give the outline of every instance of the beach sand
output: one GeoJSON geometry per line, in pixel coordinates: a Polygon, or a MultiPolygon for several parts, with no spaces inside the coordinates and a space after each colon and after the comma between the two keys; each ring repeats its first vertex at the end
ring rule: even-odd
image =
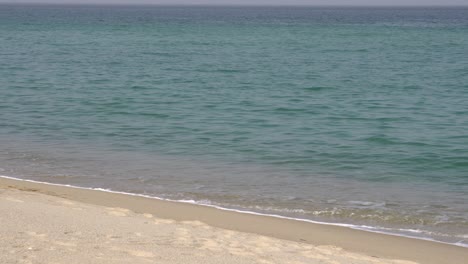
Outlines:
{"type": "Polygon", "coordinates": [[[91,190],[81,189],[0,178],[0,263],[207,263],[412,263],[462,263],[468,259],[468,249],[439,243],[360,231],[342,227],[317,224],[270,217],[239,213],[190,204],[164,201],[142,197],[91,190]]]}

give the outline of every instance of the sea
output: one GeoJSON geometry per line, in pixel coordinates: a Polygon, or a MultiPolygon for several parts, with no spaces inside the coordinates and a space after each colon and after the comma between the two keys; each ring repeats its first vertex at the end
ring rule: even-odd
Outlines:
{"type": "Polygon", "coordinates": [[[321,223],[348,226],[352,228],[468,246],[468,7],[420,7],[172,6],[38,5],[0,4],[0,175],[29,180],[142,195],[227,209],[321,223]]]}

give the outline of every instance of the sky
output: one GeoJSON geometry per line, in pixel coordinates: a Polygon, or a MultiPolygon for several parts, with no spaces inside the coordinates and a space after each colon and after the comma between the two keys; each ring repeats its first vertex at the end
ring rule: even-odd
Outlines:
{"type": "Polygon", "coordinates": [[[468,6],[468,0],[0,0],[0,3],[59,3],[63,4],[67,3],[78,4],[154,4],[187,4],[234,5],[344,5],[348,6],[353,5],[393,6],[432,5],[441,5],[445,6],[450,5],[461,5],[468,6]]]}

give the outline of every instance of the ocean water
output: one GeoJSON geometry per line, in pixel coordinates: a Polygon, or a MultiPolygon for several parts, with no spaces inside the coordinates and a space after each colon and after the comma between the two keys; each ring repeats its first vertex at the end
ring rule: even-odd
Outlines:
{"type": "Polygon", "coordinates": [[[467,246],[468,240],[468,8],[337,8],[315,7],[235,7],[0,5],[0,174],[25,179],[126,192],[322,222],[348,224],[361,229],[430,239],[467,246]]]}

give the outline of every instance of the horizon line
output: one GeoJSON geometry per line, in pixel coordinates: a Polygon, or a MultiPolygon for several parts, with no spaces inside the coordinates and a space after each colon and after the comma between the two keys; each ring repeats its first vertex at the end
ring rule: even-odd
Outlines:
{"type": "Polygon", "coordinates": [[[70,2],[66,3],[54,2],[0,2],[0,5],[40,5],[63,6],[133,6],[152,6],[175,7],[340,7],[347,8],[354,7],[387,8],[421,8],[444,7],[448,7],[452,8],[461,7],[465,8],[468,7],[468,3],[464,5],[431,4],[417,5],[419,4],[407,5],[385,5],[387,4],[379,5],[356,4],[354,5],[332,4],[323,5],[321,4],[244,4],[204,4],[200,3],[184,4],[147,3],[86,3],[70,2]]]}

